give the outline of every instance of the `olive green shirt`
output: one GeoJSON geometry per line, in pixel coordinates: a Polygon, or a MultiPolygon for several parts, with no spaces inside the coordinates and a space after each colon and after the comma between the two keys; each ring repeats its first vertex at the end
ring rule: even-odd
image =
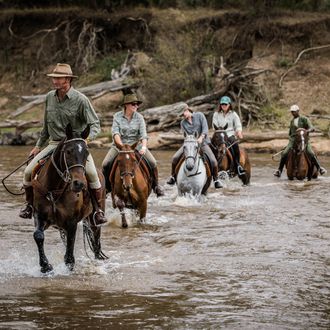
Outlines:
{"type": "Polygon", "coordinates": [[[55,90],[50,91],[46,96],[46,102],[43,127],[38,140],[35,146],[43,147],[49,139],[51,140],[58,141],[66,136],[65,130],[68,123],[72,124],[73,131],[80,133],[85,129],[87,125],[90,125],[90,132],[89,139],[93,140],[97,136],[100,131],[100,123],[97,115],[92,105],[89,100],[85,95],[71,87],[62,101],[59,101],[57,94],[55,90]]]}
{"type": "Polygon", "coordinates": [[[303,116],[299,116],[298,119],[298,124],[296,127],[295,122],[295,118],[292,119],[290,123],[289,134],[289,136],[290,140],[294,140],[295,135],[298,128],[302,128],[311,130],[312,132],[314,129],[310,121],[307,117],[303,116]]]}

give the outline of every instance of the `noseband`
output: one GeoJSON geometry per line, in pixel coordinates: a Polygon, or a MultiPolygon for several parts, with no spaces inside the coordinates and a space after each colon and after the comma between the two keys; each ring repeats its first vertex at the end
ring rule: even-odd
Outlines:
{"type": "Polygon", "coordinates": [[[72,142],[77,141],[83,141],[86,147],[86,142],[84,139],[80,138],[74,138],[64,142],[60,152],[63,154],[63,159],[65,167],[64,171],[61,171],[57,165],[56,164],[54,157],[54,151],[51,156],[51,161],[57,172],[64,182],[67,183],[71,181],[72,179],[70,172],[71,169],[77,167],[82,167],[85,173],[86,171],[85,166],[81,164],[75,164],[68,166],[67,160],[66,157],[64,150],[65,145],[72,142]]]}

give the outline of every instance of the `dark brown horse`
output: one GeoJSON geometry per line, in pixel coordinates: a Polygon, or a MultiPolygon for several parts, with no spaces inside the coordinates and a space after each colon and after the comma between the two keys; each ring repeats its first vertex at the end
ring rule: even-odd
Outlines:
{"type": "Polygon", "coordinates": [[[286,166],[287,176],[289,180],[293,180],[295,178],[299,180],[304,180],[307,176],[308,180],[318,177],[318,173],[316,167],[312,163],[307,154],[306,149],[308,142],[309,136],[307,130],[303,128],[299,128],[296,132],[292,149],[289,151],[286,166]]]}
{"type": "Polygon", "coordinates": [[[119,147],[119,152],[110,174],[109,179],[113,188],[111,193],[113,205],[116,209],[117,206],[120,211],[122,219],[122,226],[127,228],[127,221],[125,215],[124,208],[136,209],[139,213],[140,221],[143,221],[146,216],[147,208],[147,201],[151,191],[151,184],[152,184],[148,168],[145,162],[138,152],[135,149],[137,144],[131,145],[125,144],[121,147],[119,147]]]}
{"type": "MultiPolygon", "coordinates": [[[[65,263],[70,270],[72,270],[75,262],[74,253],[74,248],[77,226],[78,222],[84,219],[88,219],[92,224],[92,218],[93,208],[90,195],[88,191],[87,182],[85,175],[85,167],[87,158],[89,154],[85,140],[89,134],[89,126],[77,138],[73,133],[70,123],[66,129],[66,137],[58,145],[52,154],[46,161],[34,178],[32,182],[34,193],[34,217],[36,229],[34,233],[34,238],[36,242],[39,254],[39,262],[43,273],[50,272],[53,268],[46,256],[44,250],[44,232],[49,226],[53,226],[59,229],[61,233],[66,239],[66,250],[64,258],[65,263]]],[[[92,225],[91,230],[93,234],[88,234],[92,239],[91,246],[96,258],[103,259],[107,257],[101,252],[100,235],[100,229],[92,225]]],[[[104,180],[103,175],[99,173],[103,188],[104,186],[104,180]]]]}
{"type": "MultiPolygon", "coordinates": [[[[234,164],[232,153],[230,151],[231,145],[229,144],[228,137],[226,131],[227,125],[226,123],[225,127],[217,127],[211,139],[211,148],[218,162],[218,167],[219,171],[226,171],[231,178],[237,175],[237,170],[234,164]]],[[[240,147],[240,164],[243,168],[245,170],[245,174],[239,175],[239,177],[243,183],[243,185],[247,185],[250,183],[251,173],[251,166],[248,155],[245,149],[240,147]]]]}

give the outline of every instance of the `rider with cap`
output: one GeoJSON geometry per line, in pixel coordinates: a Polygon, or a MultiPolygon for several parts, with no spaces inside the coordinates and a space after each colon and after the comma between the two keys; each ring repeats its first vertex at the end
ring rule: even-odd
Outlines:
{"type": "Polygon", "coordinates": [[[122,103],[123,109],[114,115],[112,127],[112,135],[113,143],[105,157],[102,163],[102,168],[106,181],[106,189],[108,194],[112,189],[109,177],[114,161],[117,156],[119,151],[117,147],[126,144],[132,145],[138,141],[137,149],[139,152],[145,159],[151,170],[151,174],[153,178],[153,190],[158,197],[163,196],[164,194],[163,190],[158,182],[158,172],[157,163],[154,157],[148,149],[147,146],[147,139],[148,139],[145,121],[142,114],[137,112],[139,106],[142,102],[135,93],[131,92],[125,95],[122,103]]]}
{"type": "Polygon", "coordinates": [[[225,127],[227,124],[226,132],[228,137],[228,141],[231,146],[229,149],[232,155],[233,159],[237,172],[239,176],[245,174],[245,170],[243,168],[240,164],[240,152],[238,140],[243,138],[241,121],[237,113],[232,110],[232,102],[229,96],[222,96],[219,101],[219,106],[213,115],[212,124],[213,128],[218,127],[225,127]]]}
{"type": "MultiPolygon", "coordinates": [[[[72,87],[72,79],[78,77],[73,74],[69,64],[58,63],[52,72],[46,75],[52,78],[54,89],[46,94],[46,103],[44,117],[43,127],[35,147],[31,150],[30,155],[34,157],[24,171],[23,184],[26,196],[26,206],[20,211],[19,216],[23,218],[32,218],[33,208],[33,201],[32,172],[38,161],[53,152],[59,143],[66,135],[66,127],[69,122],[74,131],[79,133],[85,129],[87,125],[90,125],[90,134],[88,139],[92,140],[97,136],[100,131],[100,123],[97,115],[92,105],[86,96],[72,87]],[[43,149],[47,142],[49,141],[47,146],[43,149]]],[[[91,154],[89,153],[86,163],[86,177],[89,184],[89,190],[93,195],[95,214],[94,219],[97,226],[107,221],[101,208],[102,200],[102,188],[93,159],[91,154]]]]}
{"type": "MultiPolygon", "coordinates": [[[[291,106],[289,110],[292,114],[293,118],[290,123],[289,134],[289,142],[285,149],[281,152],[281,159],[279,164],[279,168],[274,172],[274,176],[280,177],[287,160],[290,149],[292,149],[296,132],[298,128],[305,128],[308,132],[312,132],[315,130],[308,118],[299,114],[299,106],[295,104],[291,106]]],[[[321,167],[319,162],[314,153],[309,142],[308,142],[306,147],[306,151],[313,165],[315,165],[318,171],[321,175],[325,175],[326,171],[323,167],[321,167]]]]}
{"type": "MultiPolygon", "coordinates": [[[[207,158],[209,162],[214,182],[215,189],[222,188],[222,186],[218,177],[218,166],[217,161],[209,145],[210,144],[210,140],[208,136],[208,126],[207,121],[205,115],[201,112],[193,112],[186,103],[183,103],[182,110],[182,114],[184,118],[181,122],[181,130],[192,136],[196,131],[199,136],[198,141],[201,146],[201,151],[207,158]]],[[[175,170],[178,163],[183,154],[183,146],[181,146],[179,150],[175,153],[172,159],[172,171],[171,176],[167,182],[167,184],[172,185],[176,184],[176,177],[175,170]]]]}

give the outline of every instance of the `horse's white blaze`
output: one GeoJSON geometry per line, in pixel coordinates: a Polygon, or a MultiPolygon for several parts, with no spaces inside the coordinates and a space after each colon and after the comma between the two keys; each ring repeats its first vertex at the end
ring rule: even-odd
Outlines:
{"type": "Polygon", "coordinates": [[[78,152],[81,153],[83,149],[82,145],[80,144],[78,144],[78,152]]]}

